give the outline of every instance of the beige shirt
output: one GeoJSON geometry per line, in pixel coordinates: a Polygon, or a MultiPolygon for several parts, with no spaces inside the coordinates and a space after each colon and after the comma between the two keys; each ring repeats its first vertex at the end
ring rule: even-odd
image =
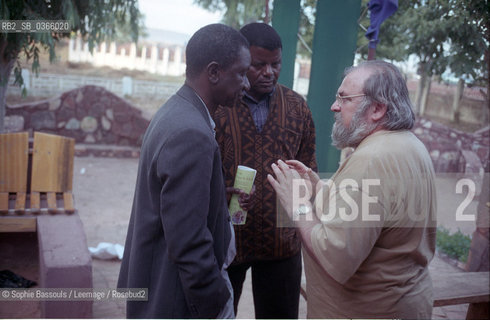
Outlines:
{"type": "Polygon", "coordinates": [[[351,318],[355,317],[396,318],[430,318],[432,310],[432,285],[427,266],[434,255],[436,230],[436,197],[433,165],[425,147],[410,131],[379,131],[367,137],[341,166],[332,178],[334,188],[316,197],[317,215],[323,222],[314,227],[311,234],[312,245],[318,264],[304,251],[307,286],[309,318],[351,318]],[[319,204],[321,198],[324,205],[319,204]]]}

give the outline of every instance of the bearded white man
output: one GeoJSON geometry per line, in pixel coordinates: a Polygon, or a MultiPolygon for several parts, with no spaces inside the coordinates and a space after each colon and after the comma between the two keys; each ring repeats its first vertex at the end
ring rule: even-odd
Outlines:
{"type": "Polygon", "coordinates": [[[380,61],[368,61],[358,66],[347,69],[331,109],[335,114],[336,121],[332,133],[333,145],[339,148],[352,147],[354,151],[340,166],[328,184],[322,184],[317,174],[299,161],[290,160],[272,165],[275,177],[269,174],[268,179],[275,190],[282,206],[301,234],[306,277],[307,307],[307,318],[396,318],[427,319],[431,318],[433,300],[432,287],[428,266],[435,252],[436,200],[433,165],[425,146],[409,131],[413,126],[415,119],[404,78],[394,65],[380,61]],[[308,195],[303,197],[302,206],[293,196],[294,179],[303,179],[303,185],[314,186],[320,183],[327,192],[321,192],[314,196],[311,187],[307,188],[308,195]]]}

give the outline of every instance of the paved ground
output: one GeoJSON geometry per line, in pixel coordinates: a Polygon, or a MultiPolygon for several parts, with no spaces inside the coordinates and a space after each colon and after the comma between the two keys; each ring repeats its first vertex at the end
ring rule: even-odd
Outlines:
{"type": "MultiPolygon", "coordinates": [[[[75,203],[85,227],[88,245],[94,248],[100,242],[107,242],[124,244],[130,212],[136,178],[137,164],[137,159],[88,158],[75,158],[74,179],[74,185],[75,203]]],[[[454,212],[466,195],[457,195],[452,185],[454,181],[446,176],[438,187],[438,200],[441,213],[438,217],[438,221],[447,227],[455,230],[459,228],[467,233],[471,233],[475,228],[469,224],[459,224],[455,222],[454,212]]],[[[106,261],[93,259],[93,265],[94,287],[103,288],[114,288],[118,277],[120,263],[116,260],[106,261]]],[[[94,303],[94,318],[121,318],[125,316],[125,305],[116,301],[94,303]]],[[[254,318],[253,303],[251,291],[250,277],[248,275],[239,307],[238,318],[254,318]]],[[[434,309],[434,318],[445,319],[464,319],[467,305],[460,305],[434,309]]],[[[461,270],[436,257],[430,265],[431,271],[442,272],[457,272],[461,270]]],[[[306,302],[301,297],[300,308],[300,318],[306,318],[306,302]]],[[[472,203],[468,208],[469,211],[476,204],[472,203]]]]}

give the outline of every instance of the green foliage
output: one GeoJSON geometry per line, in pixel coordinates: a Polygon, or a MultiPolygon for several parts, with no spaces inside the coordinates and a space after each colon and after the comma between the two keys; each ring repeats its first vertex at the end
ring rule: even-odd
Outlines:
{"type": "Polygon", "coordinates": [[[265,6],[269,2],[265,0],[259,1],[237,0],[194,0],[194,3],[209,11],[214,12],[220,10],[225,10],[223,17],[223,23],[238,29],[242,26],[248,23],[258,21],[263,21],[265,17],[265,6]]]}
{"type": "MultiPolygon", "coordinates": [[[[407,59],[409,55],[408,50],[408,39],[405,33],[406,31],[403,21],[405,18],[405,13],[410,7],[414,5],[414,2],[400,0],[397,11],[380,25],[379,42],[376,49],[376,53],[377,57],[393,61],[403,61],[407,59]]],[[[370,13],[368,9],[368,4],[369,0],[362,0],[361,9],[361,16],[359,22],[360,26],[359,30],[357,43],[358,51],[364,59],[362,60],[367,60],[369,40],[365,36],[366,31],[370,24],[370,13]]]]}
{"type": "Polygon", "coordinates": [[[468,261],[467,260],[471,244],[471,237],[464,235],[459,229],[455,234],[450,234],[449,230],[443,227],[438,227],[437,232],[436,241],[436,245],[439,250],[444,253],[450,257],[458,260],[464,262],[468,261]]]}
{"type": "MultiPolygon", "coordinates": [[[[132,40],[136,41],[138,36],[140,14],[136,4],[136,0],[107,0],[103,1],[89,0],[27,0],[23,1],[13,0],[0,0],[0,20],[65,20],[69,22],[73,34],[78,32],[88,41],[89,49],[93,50],[95,44],[107,39],[113,39],[116,34],[116,26],[130,23],[128,31],[132,40]]],[[[32,69],[36,74],[39,70],[39,49],[43,48],[49,52],[50,61],[55,60],[55,45],[58,40],[64,37],[69,37],[71,33],[61,32],[37,32],[35,33],[0,33],[0,63],[4,66],[17,59],[20,52],[24,53],[28,60],[32,59],[32,69]]],[[[20,70],[15,70],[16,82],[21,84],[20,70]]],[[[7,74],[0,73],[0,77],[8,77],[11,72],[7,74]]],[[[20,68],[18,62],[14,69],[20,68]]],[[[3,84],[5,79],[0,79],[3,84]]]]}
{"type": "MultiPolygon", "coordinates": [[[[3,132],[5,112],[5,94],[9,77],[13,69],[16,83],[22,86],[23,82],[19,60],[19,54],[23,52],[28,62],[32,58],[32,70],[37,75],[40,69],[39,54],[41,48],[49,52],[49,58],[51,62],[56,58],[55,51],[55,45],[58,40],[79,33],[88,42],[89,50],[92,51],[95,45],[104,40],[114,39],[118,25],[130,24],[127,30],[130,34],[130,38],[136,42],[138,37],[140,15],[137,5],[137,0],[7,0],[0,0],[0,20],[64,20],[69,22],[72,32],[52,32],[12,33],[0,32],[0,133],[3,132]]],[[[25,87],[22,93],[25,94],[25,87]]]]}
{"type": "MultiPolygon", "coordinates": [[[[400,0],[397,12],[382,24],[380,30],[380,42],[377,48],[377,57],[399,61],[405,60],[409,55],[413,54],[417,56],[420,62],[419,74],[440,75],[449,67],[456,76],[462,77],[468,82],[488,82],[488,65],[485,61],[485,54],[488,57],[490,8],[488,0],[426,0],[406,1],[400,0]]],[[[362,39],[363,34],[358,37],[359,44],[367,43],[367,40],[362,39]]],[[[366,56],[367,48],[360,52],[366,56]]],[[[367,5],[368,0],[363,0],[363,5],[367,5]]],[[[368,20],[366,25],[370,25],[368,20]]]]}
{"type": "MultiPolygon", "coordinates": [[[[404,61],[412,54],[416,55],[420,62],[418,73],[428,75],[441,75],[449,67],[456,76],[464,78],[468,82],[475,82],[481,85],[488,83],[488,73],[490,58],[488,51],[490,40],[490,5],[488,0],[398,0],[398,10],[380,26],[380,41],[376,49],[376,54],[378,58],[394,61],[404,61]]],[[[210,11],[225,10],[223,23],[238,27],[250,21],[259,21],[264,18],[266,0],[259,1],[237,0],[194,0],[195,3],[210,11]]],[[[316,0],[301,0],[301,15],[299,32],[306,45],[300,43],[298,47],[298,53],[304,56],[311,55],[306,47],[312,47],[315,15],[316,0]]],[[[365,36],[365,30],[359,28],[357,47],[363,59],[367,59],[368,41],[365,36]]],[[[369,0],[362,0],[361,12],[365,11],[359,22],[366,29],[370,24],[367,6],[369,0]]]]}
{"type": "Polygon", "coordinates": [[[449,31],[450,44],[451,44],[450,50],[453,54],[448,58],[451,69],[457,76],[466,78],[479,84],[482,84],[489,79],[488,71],[489,55],[488,48],[490,41],[490,5],[489,1],[462,0],[458,1],[452,1],[452,9],[455,13],[452,18],[459,27],[453,28],[449,31]]]}
{"type": "MultiPolygon", "coordinates": [[[[194,0],[194,3],[209,11],[214,12],[222,10],[224,11],[222,22],[223,23],[238,29],[247,23],[265,20],[266,7],[269,3],[273,3],[273,0],[250,1],[251,0],[194,0]]],[[[301,11],[299,33],[305,43],[298,43],[298,53],[304,56],[311,56],[310,50],[312,46],[316,5],[317,0],[301,0],[301,11]]]]}
{"type": "MultiPolygon", "coordinates": [[[[131,15],[127,15],[123,22],[117,22],[115,26],[115,32],[112,38],[110,39],[119,43],[127,43],[135,41],[133,31],[133,21],[131,15]]],[[[137,20],[139,21],[137,38],[144,38],[148,37],[148,33],[145,24],[144,25],[145,19],[145,15],[138,11],[137,16],[137,20]]]]}
{"type": "Polygon", "coordinates": [[[316,4],[318,0],[302,0],[301,3],[300,24],[299,29],[299,34],[302,39],[298,44],[297,52],[301,55],[305,57],[311,57],[311,50],[313,42],[314,25],[315,21],[316,8],[316,4]]]}

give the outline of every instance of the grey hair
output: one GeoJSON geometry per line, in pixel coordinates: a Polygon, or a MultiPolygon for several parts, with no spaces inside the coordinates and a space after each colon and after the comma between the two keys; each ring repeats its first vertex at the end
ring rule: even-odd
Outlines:
{"type": "Polygon", "coordinates": [[[370,106],[376,103],[386,105],[387,111],[384,117],[380,120],[379,125],[386,130],[398,130],[411,129],[415,122],[415,116],[405,80],[397,67],[390,63],[379,60],[373,60],[364,62],[357,66],[346,69],[345,76],[356,69],[365,68],[373,73],[364,81],[364,92],[366,95],[359,108],[364,114],[370,106]]]}

